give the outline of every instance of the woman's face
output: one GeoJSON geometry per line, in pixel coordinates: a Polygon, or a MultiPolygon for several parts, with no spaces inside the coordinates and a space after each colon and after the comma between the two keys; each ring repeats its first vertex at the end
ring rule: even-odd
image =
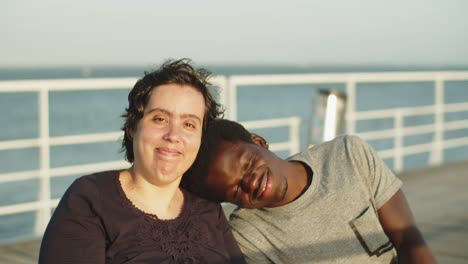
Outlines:
{"type": "Polygon", "coordinates": [[[174,84],[166,84],[154,88],[145,109],[142,119],[138,122],[135,130],[132,134],[133,138],[133,149],[135,157],[134,162],[133,169],[137,176],[142,176],[152,183],[160,186],[170,184],[175,182],[178,185],[182,175],[193,163],[200,147],[205,109],[205,103],[202,94],[190,86],[174,84]]]}

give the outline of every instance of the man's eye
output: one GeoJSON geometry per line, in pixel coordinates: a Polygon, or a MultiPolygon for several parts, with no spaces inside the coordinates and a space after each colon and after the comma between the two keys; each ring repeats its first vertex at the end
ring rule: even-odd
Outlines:
{"type": "Polygon", "coordinates": [[[233,202],[236,202],[238,198],[238,196],[240,189],[240,182],[237,186],[236,184],[235,191],[233,192],[233,196],[232,198],[233,202]]]}
{"type": "Polygon", "coordinates": [[[251,156],[248,161],[245,173],[249,175],[251,174],[254,168],[255,156],[251,156]]]}

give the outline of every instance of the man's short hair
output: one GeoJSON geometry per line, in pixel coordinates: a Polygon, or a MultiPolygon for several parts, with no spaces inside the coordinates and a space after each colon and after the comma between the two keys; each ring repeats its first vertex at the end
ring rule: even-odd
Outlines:
{"type": "Polygon", "coordinates": [[[220,202],[207,188],[206,183],[206,179],[208,175],[208,172],[214,157],[217,153],[222,142],[245,142],[254,144],[254,143],[251,137],[251,133],[245,129],[242,125],[236,122],[225,119],[215,119],[208,123],[206,130],[202,138],[202,143],[194,164],[189,169],[184,175],[181,182],[182,187],[200,196],[212,200],[216,200],[220,202]]]}

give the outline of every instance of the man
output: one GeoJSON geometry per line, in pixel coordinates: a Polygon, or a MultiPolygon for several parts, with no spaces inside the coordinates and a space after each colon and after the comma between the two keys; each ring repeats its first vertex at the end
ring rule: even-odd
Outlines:
{"type": "Polygon", "coordinates": [[[402,183],[388,168],[369,145],[355,136],[343,136],[313,147],[286,160],[281,159],[269,150],[266,141],[258,135],[251,134],[239,124],[231,121],[217,119],[209,125],[195,163],[184,177],[183,185],[197,194],[221,202],[230,202],[241,206],[231,216],[231,226],[241,249],[250,263],[397,263],[434,263],[435,261],[416,226],[407,202],[400,188],[402,183]]]}

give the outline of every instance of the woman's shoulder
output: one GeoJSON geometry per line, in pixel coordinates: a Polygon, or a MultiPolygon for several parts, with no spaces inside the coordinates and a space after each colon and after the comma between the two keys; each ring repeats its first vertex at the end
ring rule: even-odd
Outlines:
{"type": "Polygon", "coordinates": [[[222,209],[220,203],[209,200],[198,196],[184,189],[183,190],[186,198],[190,204],[191,209],[193,210],[198,211],[213,211],[217,212],[222,209]]]}
{"type": "Polygon", "coordinates": [[[119,171],[104,171],[82,176],[75,179],[68,189],[68,192],[75,193],[92,193],[99,192],[105,189],[109,188],[113,186],[119,174],[119,171]]]}

